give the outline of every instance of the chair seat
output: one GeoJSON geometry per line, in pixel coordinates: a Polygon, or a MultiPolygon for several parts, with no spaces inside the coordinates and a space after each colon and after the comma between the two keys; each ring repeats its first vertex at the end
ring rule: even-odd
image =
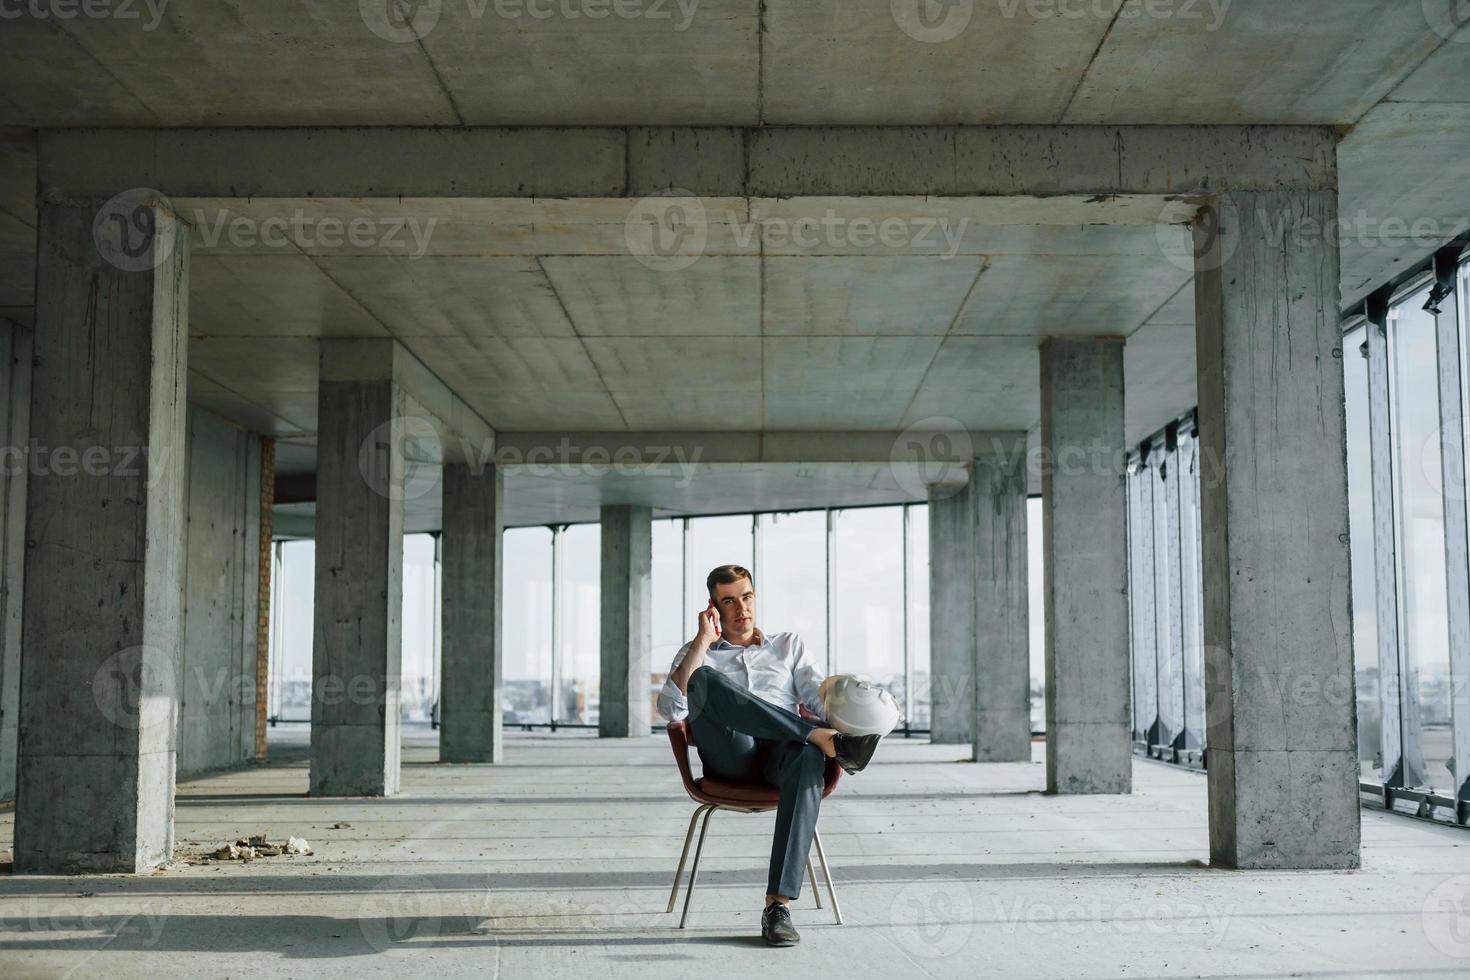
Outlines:
{"type": "Polygon", "coordinates": [[[756,806],[774,809],[779,803],[779,788],[762,783],[736,782],[723,780],[710,775],[695,780],[696,802],[743,806],[756,806]]]}
{"type": "MultiPolygon", "coordinates": [[[[724,780],[713,776],[705,776],[695,780],[689,795],[697,802],[742,807],[759,807],[773,809],[779,805],[779,788],[763,783],[741,782],[724,780]]],[[[835,787],[840,768],[830,760],[824,776],[823,798],[828,797],[835,787]]]]}
{"type": "MultiPolygon", "coordinates": [[[[696,803],[729,806],[742,809],[756,808],[773,809],[779,804],[779,788],[764,783],[728,781],[712,776],[695,777],[689,760],[689,750],[693,741],[687,720],[669,722],[667,731],[686,792],[696,803]]],[[[843,772],[836,759],[827,759],[822,795],[824,799],[833,792],[843,772]]]]}

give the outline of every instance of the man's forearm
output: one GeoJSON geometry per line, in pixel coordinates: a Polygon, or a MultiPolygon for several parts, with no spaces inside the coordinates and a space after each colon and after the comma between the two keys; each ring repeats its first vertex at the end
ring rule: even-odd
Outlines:
{"type": "Polygon", "coordinates": [[[689,652],[672,675],[673,682],[682,694],[687,695],[688,682],[694,671],[703,665],[708,648],[707,644],[696,643],[691,647],[689,652]]]}

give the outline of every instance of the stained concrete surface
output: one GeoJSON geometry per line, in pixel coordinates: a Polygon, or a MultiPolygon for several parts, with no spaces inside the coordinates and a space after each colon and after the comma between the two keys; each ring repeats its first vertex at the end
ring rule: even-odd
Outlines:
{"type": "MultiPolygon", "coordinates": [[[[1138,759],[1132,796],[1044,797],[1040,744],[1032,764],[959,763],[969,748],[890,738],[868,771],[843,781],[825,805],[821,826],[847,924],[838,926],[803,893],[793,907],[803,944],[790,950],[768,950],[756,939],[772,816],[719,813],[714,819],[687,930],[663,910],[690,812],[663,739],[600,741],[581,734],[509,733],[501,766],[440,766],[432,732],[407,728],[402,794],[387,800],[308,799],[304,728],[273,730],[273,764],[181,783],[177,837],[187,851],[252,833],[304,836],[314,855],[176,867],[148,876],[0,877],[0,975],[7,977],[340,976],[663,977],[768,975],[769,971],[866,977],[1454,976],[1470,972],[1470,912],[1440,911],[1470,892],[1470,838],[1464,831],[1373,811],[1364,812],[1363,868],[1356,872],[1234,872],[1209,870],[1203,776],[1138,759]]],[[[11,813],[0,810],[0,849],[9,845],[11,813]]]]}

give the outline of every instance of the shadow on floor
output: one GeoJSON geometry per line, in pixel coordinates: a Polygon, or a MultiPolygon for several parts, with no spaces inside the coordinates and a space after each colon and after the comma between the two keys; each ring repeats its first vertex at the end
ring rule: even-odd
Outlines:
{"type": "MultiPolygon", "coordinates": [[[[530,796],[420,796],[401,794],[388,797],[313,797],[304,792],[261,793],[243,790],[237,793],[181,793],[176,798],[176,807],[217,804],[225,802],[238,804],[277,803],[325,805],[343,803],[392,806],[455,805],[510,805],[660,803],[686,802],[689,798],[682,794],[630,794],[597,796],[573,794],[530,796]]],[[[844,793],[845,799],[869,802],[934,801],[953,801],[1035,796],[1044,797],[1047,793],[1036,789],[974,792],[930,793],[866,793],[852,791],[844,793]]]]}
{"type": "MultiPolygon", "coordinates": [[[[319,874],[303,867],[288,875],[235,870],[227,876],[179,875],[62,877],[22,876],[0,879],[0,895],[74,897],[84,891],[98,895],[154,895],[286,893],[313,894],[439,892],[535,892],[550,889],[669,889],[673,879],[670,871],[634,871],[446,872],[405,870],[403,862],[393,862],[394,872],[379,875],[333,873],[323,865],[319,874]]],[[[863,866],[834,863],[833,876],[838,886],[926,881],[970,881],[1094,877],[1181,876],[1222,873],[1200,861],[1093,863],[1050,862],[918,865],[883,864],[863,866]]],[[[700,871],[700,886],[760,886],[766,882],[766,868],[700,871]]],[[[1300,875],[1318,872],[1288,872],[1300,875]]]]}
{"type": "Polygon", "coordinates": [[[150,913],[147,909],[131,915],[54,915],[49,917],[13,918],[0,933],[0,953],[27,951],[183,953],[274,953],[285,959],[312,959],[378,955],[388,951],[441,950],[460,948],[492,950],[497,947],[660,947],[674,952],[681,946],[764,947],[759,935],[710,934],[678,929],[662,916],[648,919],[662,934],[649,934],[644,924],[547,936],[518,924],[508,931],[526,934],[516,938],[500,937],[481,915],[429,914],[415,900],[388,897],[388,902],[403,901],[405,908],[381,914],[384,895],[365,895],[362,917],[216,915],[150,913]],[[86,931],[94,935],[57,935],[61,932],[86,931]],[[634,936],[615,934],[634,930],[644,933],[634,936]]]}

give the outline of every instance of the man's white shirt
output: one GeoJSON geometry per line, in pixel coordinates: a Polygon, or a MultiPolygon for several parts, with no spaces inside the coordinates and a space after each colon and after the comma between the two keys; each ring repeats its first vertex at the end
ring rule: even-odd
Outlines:
{"type": "MultiPolygon", "coordinates": [[[[802,703],[820,718],[824,714],[818,690],[826,674],[796,633],[784,632],[768,635],[762,634],[763,640],[748,647],[732,644],[722,637],[716,640],[706,652],[704,664],[725,675],[760,699],[797,714],[802,703]]],[[[657,701],[659,713],[669,721],[681,720],[688,715],[687,698],[673,682],[673,675],[691,649],[692,641],[683,646],[676,655],[657,701]]]]}

